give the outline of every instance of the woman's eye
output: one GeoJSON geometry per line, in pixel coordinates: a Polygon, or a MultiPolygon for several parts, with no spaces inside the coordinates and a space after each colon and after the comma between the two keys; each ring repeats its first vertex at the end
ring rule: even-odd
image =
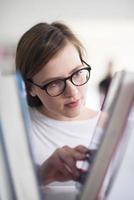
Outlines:
{"type": "Polygon", "coordinates": [[[75,76],[80,76],[82,74],[82,70],[81,70],[77,72],[76,71],[75,76]]]}
{"type": "Polygon", "coordinates": [[[51,87],[56,87],[57,85],[57,83],[53,82],[54,83],[51,83],[50,82],[49,87],[53,88],[51,87]]]}
{"type": "Polygon", "coordinates": [[[59,87],[61,83],[61,82],[62,81],[56,80],[58,81],[54,81],[49,84],[49,88],[52,87],[50,88],[59,87]]]}

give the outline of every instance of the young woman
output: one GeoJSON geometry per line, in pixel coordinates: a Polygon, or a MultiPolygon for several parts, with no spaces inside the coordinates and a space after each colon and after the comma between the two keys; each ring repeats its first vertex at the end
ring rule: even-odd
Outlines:
{"type": "Polygon", "coordinates": [[[77,164],[77,161],[85,159],[88,151],[89,144],[93,136],[93,132],[100,113],[85,107],[85,103],[87,87],[87,84],[90,78],[91,67],[85,61],[83,57],[83,48],[80,42],[72,32],[65,24],[55,22],[50,24],[46,23],[41,23],[36,25],[30,29],[23,35],[18,44],[16,55],[16,69],[20,71],[25,81],[32,126],[32,133],[31,138],[32,146],[36,162],[41,166],[40,171],[40,175],[43,183],[46,184],[56,181],[78,180],[81,172],[77,164]]]}

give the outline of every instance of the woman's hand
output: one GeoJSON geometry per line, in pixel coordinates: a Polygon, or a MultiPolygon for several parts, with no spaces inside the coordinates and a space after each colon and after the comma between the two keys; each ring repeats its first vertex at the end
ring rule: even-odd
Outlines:
{"type": "Polygon", "coordinates": [[[80,160],[84,160],[85,159],[87,154],[89,151],[87,148],[81,145],[78,146],[74,148],[71,148],[67,146],[63,146],[63,147],[58,149],[41,165],[40,170],[40,175],[41,183],[46,185],[54,181],[61,181],[75,180],[75,181],[79,178],[80,174],[80,170],[76,167],[76,162],[80,160]]]}

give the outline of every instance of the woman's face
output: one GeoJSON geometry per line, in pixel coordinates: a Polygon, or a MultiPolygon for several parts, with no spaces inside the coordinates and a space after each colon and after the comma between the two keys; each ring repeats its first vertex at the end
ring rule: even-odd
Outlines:
{"type": "MultiPolygon", "coordinates": [[[[41,101],[43,105],[40,109],[40,111],[44,113],[47,116],[54,119],[61,120],[66,120],[81,119],[82,114],[83,115],[85,100],[87,84],[86,84],[82,86],[77,86],[73,85],[71,81],[67,79],[66,84],[66,89],[61,95],[54,97],[49,96],[45,91],[34,85],[33,86],[31,91],[31,95],[34,96],[38,96],[38,97],[41,101]]],[[[59,78],[65,78],[69,76],[74,72],[84,67],[80,60],[78,52],[74,46],[70,43],[68,42],[66,46],[42,68],[42,70],[33,77],[33,82],[38,84],[40,85],[44,85],[44,84],[59,78]]]]}

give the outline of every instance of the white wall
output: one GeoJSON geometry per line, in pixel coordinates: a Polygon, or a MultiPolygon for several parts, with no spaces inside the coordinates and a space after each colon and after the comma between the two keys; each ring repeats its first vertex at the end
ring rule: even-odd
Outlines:
{"type": "Polygon", "coordinates": [[[1,31],[0,36],[0,45],[9,45],[11,44],[16,45],[19,39],[24,32],[29,28],[36,23],[43,21],[48,21],[60,20],[69,24],[77,34],[84,44],[87,50],[88,54],[87,60],[92,67],[92,83],[96,84],[104,75],[106,70],[106,66],[109,59],[113,59],[114,63],[114,71],[116,71],[124,68],[133,71],[134,59],[133,60],[134,44],[134,0],[111,0],[113,1],[105,0],[67,0],[22,0],[0,0],[0,26],[1,31]]]}

